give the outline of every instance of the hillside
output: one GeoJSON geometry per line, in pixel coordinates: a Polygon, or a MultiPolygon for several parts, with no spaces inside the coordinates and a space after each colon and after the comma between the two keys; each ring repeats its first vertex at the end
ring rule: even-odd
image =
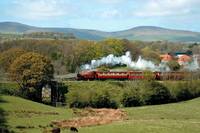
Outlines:
{"type": "Polygon", "coordinates": [[[49,125],[52,120],[58,120],[67,119],[72,117],[72,111],[69,109],[65,109],[57,108],[45,105],[27,100],[18,97],[10,96],[1,96],[0,94],[0,111],[3,113],[0,113],[0,120],[1,122],[4,117],[4,124],[8,125],[9,129],[11,129],[17,132],[21,131],[19,130],[23,130],[26,132],[31,132],[35,133],[40,132],[42,131],[42,127],[49,125]],[[3,114],[4,116],[3,118],[2,116],[3,114]]]}
{"type": "MultiPolygon", "coordinates": [[[[137,133],[153,133],[157,132],[162,133],[200,133],[200,98],[197,98],[192,100],[184,102],[171,104],[151,106],[147,106],[131,108],[124,108],[128,115],[128,120],[118,122],[114,122],[113,124],[104,125],[81,128],[78,130],[82,133],[102,133],[100,132],[109,133],[111,132],[116,133],[128,133],[132,132],[137,133]]],[[[51,107],[20,98],[11,96],[1,96],[0,104],[1,114],[2,115],[3,110],[6,117],[0,117],[2,123],[2,118],[5,118],[4,122],[12,129],[15,131],[27,132],[31,133],[32,132],[36,133],[42,132],[43,128],[41,127],[44,126],[49,125],[52,120],[61,120],[68,119],[74,116],[71,109],[57,108],[51,107]]],[[[62,130],[62,132],[67,133],[70,131],[68,130],[62,130]]]]}
{"type": "Polygon", "coordinates": [[[159,27],[149,26],[143,26],[135,27],[131,29],[121,31],[111,32],[107,32],[96,30],[83,29],[65,28],[51,28],[45,27],[47,28],[41,27],[36,27],[23,24],[14,22],[0,22],[0,32],[5,33],[20,33],[41,32],[57,32],[68,33],[72,33],[77,37],[81,39],[95,40],[99,40],[110,37],[117,38],[121,38],[133,40],[151,41],[166,40],[170,41],[191,42],[199,42],[200,40],[200,33],[196,32],[179,30],[168,29],[159,27]]]}

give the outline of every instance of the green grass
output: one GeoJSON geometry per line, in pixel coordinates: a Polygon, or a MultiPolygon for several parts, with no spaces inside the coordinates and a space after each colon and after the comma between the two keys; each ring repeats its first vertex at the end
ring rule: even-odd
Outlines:
{"type": "MultiPolygon", "coordinates": [[[[184,102],[169,104],[152,106],[148,106],[128,108],[124,108],[128,115],[128,120],[123,121],[119,122],[115,122],[111,124],[106,125],[96,126],[81,128],[79,130],[80,133],[200,133],[200,97],[195,99],[184,102]]],[[[56,120],[67,119],[73,117],[72,109],[56,108],[26,100],[21,98],[10,96],[1,96],[2,101],[4,101],[0,103],[0,108],[4,110],[7,114],[6,119],[8,124],[13,130],[17,132],[22,132],[15,126],[25,126],[27,127],[34,126],[34,128],[27,129],[23,129],[23,132],[32,133],[38,133],[42,132],[42,128],[39,128],[39,125],[45,126],[49,124],[52,120],[56,120]],[[43,115],[36,114],[32,114],[32,116],[26,116],[26,113],[14,113],[14,111],[23,111],[21,110],[43,112],[43,115]],[[50,115],[44,114],[47,112],[57,112],[59,115],[50,115]]],[[[70,132],[66,129],[61,132],[66,133],[70,132]]]]}
{"type": "Polygon", "coordinates": [[[67,119],[71,117],[72,117],[72,112],[70,109],[58,108],[53,107],[41,104],[27,100],[18,97],[10,96],[1,96],[2,101],[0,104],[0,108],[4,110],[2,111],[5,111],[7,115],[6,117],[7,125],[12,128],[11,129],[15,131],[19,132],[21,131],[15,127],[21,126],[30,127],[35,127],[33,128],[22,130],[28,133],[34,132],[33,133],[37,132],[41,132],[42,128],[39,127],[41,126],[45,126],[49,125],[52,120],[58,120],[67,119]],[[52,113],[58,113],[57,115],[53,114],[48,114],[49,112],[52,113]],[[27,113],[28,111],[34,113],[27,113]]]}
{"type": "Polygon", "coordinates": [[[112,124],[99,126],[83,128],[79,129],[81,133],[102,133],[100,132],[107,133],[160,133],[199,133],[200,131],[200,98],[197,98],[192,100],[184,102],[178,103],[161,105],[151,106],[147,106],[130,108],[126,108],[124,109],[128,114],[128,120],[121,122],[116,122],[112,124]]]}

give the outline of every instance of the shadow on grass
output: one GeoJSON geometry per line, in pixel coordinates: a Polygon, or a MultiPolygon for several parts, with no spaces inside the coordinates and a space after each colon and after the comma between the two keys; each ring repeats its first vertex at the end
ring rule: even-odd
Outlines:
{"type": "MultiPolygon", "coordinates": [[[[9,128],[7,124],[6,117],[6,113],[0,106],[0,133],[11,133],[12,132],[13,133],[13,131],[9,131],[9,128]]],[[[7,102],[3,100],[1,94],[0,95],[0,104],[7,102]]]]}

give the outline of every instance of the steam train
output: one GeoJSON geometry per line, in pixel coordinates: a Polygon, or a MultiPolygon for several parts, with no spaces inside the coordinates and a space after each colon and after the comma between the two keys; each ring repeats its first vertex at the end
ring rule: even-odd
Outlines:
{"type": "Polygon", "coordinates": [[[110,79],[115,80],[142,80],[146,79],[163,80],[178,80],[191,79],[194,73],[188,72],[156,72],[138,71],[109,71],[105,72],[99,71],[82,71],[77,74],[77,80],[106,80],[110,79]]]}

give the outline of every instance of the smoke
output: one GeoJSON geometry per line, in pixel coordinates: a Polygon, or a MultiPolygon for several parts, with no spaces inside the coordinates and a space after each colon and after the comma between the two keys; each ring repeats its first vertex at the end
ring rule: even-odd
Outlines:
{"type": "Polygon", "coordinates": [[[193,57],[193,58],[192,62],[189,63],[184,66],[184,69],[186,69],[190,71],[194,71],[200,69],[200,68],[197,57],[193,57]]]}
{"type": "Polygon", "coordinates": [[[86,64],[81,66],[82,71],[83,70],[87,70],[94,69],[102,65],[110,65],[114,66],[118,64],[119,65],[126,65],[127,67],[139,70],[143,70],[160,71],[168,71],[170,70],[166,63],[161,63],[158,65],[157,65],[151,61],[146,60],[144,59],[140,56],[137,61],[132,61],[131,55],[129,51],[128,51],[125,53],[126,54],[119,57],[115,56],[112,54],[109,55],[98,60],[92,60],[90,64],[86,64]]]}

